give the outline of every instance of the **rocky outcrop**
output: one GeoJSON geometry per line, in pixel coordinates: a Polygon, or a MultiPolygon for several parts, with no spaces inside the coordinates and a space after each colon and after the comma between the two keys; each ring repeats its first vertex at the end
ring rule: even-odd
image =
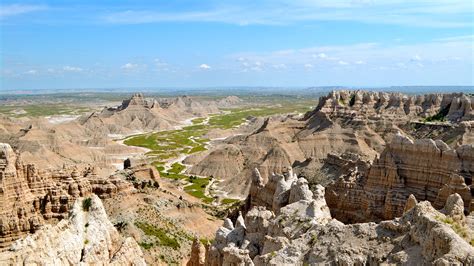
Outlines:
{"type": "Polygon", "coordinates": [[[101,111],[84,116],[79,119],[80,124],[91,131],[100,132],[105,135],[110,134],[131,134],[141,132],[170,129],[177,125],[183,120],[196,116],[202,116],[219,112],[216,103],[199,101],[187,96],[183,96],[175,98],[151,99],[147,99],[140,93],[136,93],[129,99],[124,100],[121,105],[115,107],[105,108],[101,111]]]}
{"type": "Polygon", "coordinates": [[[311,179],[317,179],[321,183],[326,184],[328,180],[327,173],[321,170],[329,154],[357,154],[363,161],[371,161],[383,151],[386,145],[398,134],[419,138],[431,138],[443,141],[453,148],[466,144],[472,144],[474,137],[471,129],[473,124],[473,98],[462,93],[444,94],[432,94],[413,96],[396,93],[340,90],[332,92],[320,98],[318,106],[303,117],[287,116],[275,116],[265,119],[259,128],[251,133],[228,138],[203,155],[189,170],[190,174],[213,176],[222,180],[218,188],[236,196],[246,195],[249,191],[253,169],[258,168],[264,181],[268,180],[273,173],[281,174],[289,167],[293,167],[297,173],[311,179]]]}
{"type": "MultiPolygon", "coordinates": [[[[320,98],[320,101],[313,113],[320,112],[326,113],[331,117],[358,119],[362,117],[374,121],[382,118],[396,121],[400,121],[417,118],[426,118],[438,115],[439,120],[444,119],[455,122],[473,120],[474,111],[474,102],[473,97],[461,93],[416,95],[410,96],[400,93],[396,93],[340,90],[332,92],[326,96],[320,98]]],[[[307,116],[312,116],[310,112],[307,116]]]]}
{"type": "Polygon", "coordinates": [[[249,197],[256,196],[250,205],[251,209],[245,216],[239,216],[234,224],[228,219],[217,232],[215,240],[206,253],[205,265],[315,265],[319,264],[330,265],[378,265],[382,264],[425,265],[446,265],[459,264],[470,265],[474,263],[474,248],[468,243],[474,238],[473,229],[466,221],[463,213],[464,203],[458,194],[449,195],[445,208],[441,212],[434,209],[428,201],[417,203],[412,201],[407,204],[407,209],[403,217],[376,223],[344,224],[331,217],[324,199],[324,188],[319,186],[312,195],[302,179],[293,180],[289,189],[292,200],[287,201],[277,209],[270,207],[270,198],[281,199],[281,189],[285,177],[270,179],[269,184],[262,185],[256,178],[251,191],[258,191],[264,195],[253,194],[249,197]],[[297,191],[304,191],[302,199],[293,198],[297,191]],[[255,206],[259,201],[264,206],[255,206]]]}
{"type": "Polygon", "coordinates": [[[96,264],[107,265],[146,265],[140,248],[133,238],[123,239],[109,220],[100,199],[95,195],[91,195],[90,198],[78,198],[73,205],[68,219],[64,219],[54,226],[47,225],[35,233],[15,242],[8,250],[0,253],[0,264],[19,265],[92,265],[96,264]]]}
{"type": "Polygon", "coordinates": [[[405,208],[405,203],[411,194],[419,201],[427,200],[432,203],[434,207],[439,209],[443,207],[449,195],[457,193],[461,196],[464,202],[466,211],[472,211],[474,207],[473,201],[472,182],[474,170],[474,145],[464,145],[454,150],[441,141],[435,141],[427,139],[413,141],[406,137],[398,135],[393,140],[373,163],[368,170],[356,167],[354,162],[345,164],[353,166],[348,169],[333,183],[327,187],[326,199],[334,217],[344,222],[359,222],[390,219],[401,216],[405,208]]]}
{"type": "Polygon", "coordinates": [[[117,177],[101,178],[95,173],[95,168],[91,167],[80,169],[73,167],[67,167],[55,170],[38,170],[34,164],[24,164],[21,159],[8,144],[0,143],[0,249],[4,249],[17,239],[29,233],[33,233],[41,227],[46,221],[59,220],[66,218],[70,209],[77,198],[88,196],[95,193],[105,198],[117,193],[129,193],[133,190],[133,186],[124,180],[117,177]]]}

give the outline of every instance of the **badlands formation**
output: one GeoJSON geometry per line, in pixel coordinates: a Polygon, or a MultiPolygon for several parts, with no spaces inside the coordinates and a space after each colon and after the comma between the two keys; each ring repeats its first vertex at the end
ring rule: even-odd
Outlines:
{"type": "Polygon", "coordinates": [[[280,173],[292,166],[296,173],[307,177],[309,181],[316,180],[324,183],[332,172],[326,173],[323,168],[329,153],[338,154],[353,153],[365,160],[374,160],[394,137],[401,134],[413,139],[428,138],[445,142],[449,146],[455,148],[461,145],[474,143],[474,134],[472,130],[474,123],[473,98],[462,93],[444,94],[433,94],[418,96],[409,96],[398,93],[355,91],[335,91],[321,98],[317,107],[302,117],[291,115],[270,117],[261,122],[258,129],[249,134],[244,134],[228,138],[221,144],[200,156],[199,160],[193,159],[194,165],[188,172],[192,174],[217,176],[222,178],[221,189],[235,196],[248,194],[250,186],[250,177],[254,169],[258,168],[265,181],[273,173],[280,173]]]}
{"type": "Polygon", "coordinates": [[[184,96],[171,99],[163,99],[151,100],[146,98],[141,94],[135,94],[129,99],[125,100],[118,107],[112,108],[106,107],[102,110],[83,115],[77,119],[58,124],[52,124],[46,118],[14,119],[0,115],[0,142],[7,143],[20,152],[25,161],[35,164],[42,169],[62,167],[64,164],[87,167],[90,163],[102,170],[100,174],[108,175],[131,154],[143,153],[143,149],[121,145],[112,140],[116,138],[122,138],[127,135],[145,132],[172,129],[182,121],[197,116],[202,116],[218,112],[217,102],[198,101],[190,97],[184,96]]]}
{"type": "Polygon", "coordinates": [[[189,155],[183,161],[188,176],[211,177],[217,180],[203,190],[206,196],[211,188],[244,201],[233,205],[239,212],[204,203],[178,186],[184,180],[173,180],[160,175],[157,169],[143,159],[112,158],[110,155],[144,153],[143,149],[121,145],[111,139],[137,133],[173,129],[184,119],[203,117],[242,102],[233,96],[216,102],[197,102],[188,97],[148,100],[138,93],[115,108],[108,108],[59,125],[52,125],[40,120],[19,121],[2,117],[0,127],[0,172],[0,263],[5,264],[116,264],[261,265],[318,265],[388,264],[427,265],[474,264],[474,229],[472,176],[474,172],[474,98],[464,93],[411,96],[395,93],[356,91],[334,91],[321,98],[314,110],[300,115],[292,114],[248,119],[244,129],[225,139],[211,141],[206,150],[189,155]],[[123,164],[124,170],[104,171],[111,162],[123,164]],[[229,215],[222,222],[222,214],[229,215]]]}

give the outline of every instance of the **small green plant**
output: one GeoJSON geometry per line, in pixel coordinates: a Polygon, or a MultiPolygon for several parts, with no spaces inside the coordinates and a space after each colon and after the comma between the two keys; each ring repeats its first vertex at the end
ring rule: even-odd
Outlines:
{"type": "Polygon", "coordinates": [[[355,103],[355,95],[354,93],[351,97],[349,104],[349,106],[353,106],[355,103]]]}
{"type": "Polygon", "coordinates": [[[89,227],[89,223],[88,222],[85,224],[85,228],[89,227]]]}
{"type": "Polygon", "coordinates": [[[139,244],[143,249],[148,250],[153,247],[153,243],[141,242],[139,244]]]}
{"type": "Polygon", "coordinates": [[[89,242],[89,240],[87,239],[85,239],[84,243],[86,246],[89,242]]]}
{"type": "Polygon", "coordinates": [[[344,100],[340,98],[338,100],[339,105],[344,106],[345,104],[344,100]]]}
{"type": "Polygon", "coordinates": [[[82,207],[84,211],[89,211],[90,208],[92,204],[92,200],[91,198],[88,198],[84,199],[82,203],[82,207]]]}
{"type": "Polygon", "coordinates": [[[135,226],[136,226],[141,230],[142,230],[144,234],[148,236],[152,236],[156,237],[159,241],[157,244],[170,247],[176,250],[180,248],[180,245],[178,241],[173,237],[169,235],[168,234],[166,230],[161,228],[158,228],[150,224],[143,222],[135,222],[135,226]]]}
{"type": "Polygon", "coordinates": [[[449,112],[450,106],[452,105],[448,104],[446,107],[441,110],[436,114],[432,116],[426,118],[425,121],[426,122],[431,122],[440,121],[442,122],[446,120],[446,117],[449,112]]]}

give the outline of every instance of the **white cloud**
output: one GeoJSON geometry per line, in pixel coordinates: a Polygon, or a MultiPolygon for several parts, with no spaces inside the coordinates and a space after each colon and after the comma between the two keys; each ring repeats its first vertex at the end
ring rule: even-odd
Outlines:
{"type": "Polygon", "coordinates": [[[307,63],[307,64],[304,65],[305,68],[310,69],[314,67],[312,64],[307,63]]]}
{"type": "Polygon", "coordinates": [[[320,53],[316,55],[313,55],[314,59],[315,58],[325,59],[329,57],[324,53],[320,53]]]}
{"type": "Polygon", "coordinates": [[[138,64],[128,63],[127,63],[123,65],[122,64],[121,68],[127,70],[131,70],[136,69],[140,66],[138,64]]]}
{"type": "Polygon", "coordinates": [[[421,61],[422,60],[420,56],[418,55],[416,55],[412,57],[411,60],[412,61],[421,61]]]}
{"type": "Polygon", "coordinates": [[[201,69],[211,69],[211,66],[210,66],[206,64],[202,64],[198,67],[201,69]]]}
{"type": "Polygon", "coordinates": [[[433,27],[438,28],[461,27],[467,28],[472,26],[472,20],[473,10],[471,1],[465,0],[436,1],[414,0],[408,2],[402,0],[382,1],[348,0],[326,1],[290,0],[277,0],[273,1],[261,1],[257,3],[246,1],[226,1],[224,5],[213,1],[204,9],[198,11],[170,12],[165,12],[143,9],[124,10],[106,14],[100,18],[107,23],[130,24],[172,22],[214,22],[241,25],[259,24],[268,25],[284,25],[308,21],[351,21],[365,23],[399,25],[414,27],[433,27]]]}
{"type": "Polygon", "coordinates": [[[276,64],[271,66],[275,69],[285,69],[288,67],[284,64],[276,64]]]}
{"type": "Polygon", "coordinates": [[[375,43],[359,43],[347,45],[321,46],[308,47],[294,50],[296,52],[289,54],[281,53],[278,51],[267,51],[252,53],[248,52],[229,55],[232,58],[246,58],[243,62],[238,61],[240,68],[250,70],[255,66],[254,62],[265,62],[261,65],[270,65],[284,64],[288,66],[296,65],[303,66],[306,64],[316,64],[324,68],[335,66],[347,67],[352,64],[357,65],[367,65],[370,61],[370,66],[375,68],[389,65],[397,69],[397,63],[402,62],[409,68],[419,67],[418,63],[422,63],[427,68],[433,65],[437,62],[449,62],[449,64],[464,64],[467,69],[472,62],[472,42],[469,40],[461,41],[435,41],[412,44],[406,44],[392,43],[388,45],[375,43]],[[314,57],[319,58],[319,54],[327,59],[310,61],[314,57]]]}
{"type": "Polygon", "coordinates": [[[71,66],[64,66],[63,69],[64,71],[71,72],[82,72],[83,70],[82,68],[71,66]]]}
{"type": "Polygon", "coordinates": [[[158,59],[154,59],[154,63],[157,71],[168,71],[170,67],[168,63],[165,62],[160,59],[156,58],[158,59]]]}
{"type": "Polygon", "coordinates": [[[2,5],[0,9],[0,19],[13,16],[18,15],[44,10],[49,9],[45,6],[41,5],[36,5],[16,4],[13,4],[9,5],[2,5]]]}
{"type": "Polygon", "coordinates": [[[39,72],[38,71],[34,69],[30,70],[29,70],[25,72],[26,74],[35,75],[39,72]]]}

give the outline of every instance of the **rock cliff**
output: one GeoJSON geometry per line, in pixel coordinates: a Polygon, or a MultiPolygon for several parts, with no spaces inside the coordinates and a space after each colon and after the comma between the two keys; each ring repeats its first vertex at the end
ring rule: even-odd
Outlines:
{"type": "Polygon", "coordinates": [[[409,201],[403,217],[376,223],[363,223],[346,225],[331,217],[324,198],[324,187],[318,186],[312,194],[303,178],[298,179],[289,175],[272,178],[267,184],[262,184],[257,172],[251,187],[250,210],[245,216],[240,215],[234,223],[228,219],[217,232],[215,240],[211,246],[204,247],[197,243],[190,261],[201,261],[201,265],[302,265],[307,264],[354,265],[407,264],[438,265],[461,264],[470,265],[474,263],[474,249],[469,243],[474,237],[472,225],[467,222],[463,212],[464,204],[460,196],[456,194],[449,195],[445,208],[441,211],[436,211],[427,200],[420,203],[409,201]],[[202,256],[202,249],[206,249],[204,263],[202,256]]]}
{"type": "Polygon", "coordinates": [[[472,181],[474,170],[474,145],[462,145],[456,149],[452,149],[442,141],[434,141],[430,139],[417,140],[413,141],[406,137],[398,135],[392,141],[372,164],[359,162],[359,164],[339,158],[338,166],[343,167],[352,166],[339,173],[342,173],[333,183],[327,186],[326,199],[334,217],[344,222],[361,222],[391,219],[402,215],[406,201],[411,193],[418,200],[426,200],[432,203],[435,208],[439,209],[443,207],[447,197],[453,193],[458,193],[463,199],[466,212],[472,211],[474,207],[473,198],[472,181]],[[366,167],[359,167],[362,163],[366,167]]]}
{"type": "Polygon", "coordinates": [[[109,220],[100,199],[95,195],[91,195],[90,198],[77,198],[74,203],[70,213],[69,218],[61,221],[55,226],[47,225],[35,233],[15,242],[8,250],[0,253],[0,264],[45,265],[97,265],[98,263],[102,265],[146,265],[140,248],[133,238],[130,237],[123,239],[109,220]]]}
{"type": "Polygon", "coordinates": [[[360,155],[363,160],[372,160],[383,151],[386,145],[398,134],[415,138],[430,138],[443,141],[453,148],[474,142],[474,134],[472,128],[474,122],[472,97],[462,93],[444,94],[432,94],[413,96],[396,93],[357,91],[334,91],[320,98],[318,106],[303,117],[285,116],[274,116],[266,119],[258,129],[251,133],[228,138],[205,154],[202,159],[189,170],[190,174],[213,176],[222,180],[219,188],[233,195],[239,196],[246,195],[250,188],[250,177],[254,168],[258,168],[265,182],[274,173],[282,173],[289,167],[293,167],[297,173],[311,179],[319,176],[320,182],[326,182],[326,173],[320,171],[329,153],[340,154],[351,153],[360,155]]]}
{"type": "Polygon", "coordinates": [[[40,170],[33,164],[24,164],[21,159],[8,144],[0,143],[0,249],[4,249],[17,239],[29,233],[33,233],[45,223],[66,218],[70,209],[77,198],[88,196],[95,192],[105,198],[116,193],[130,193],[134,187],[128,182],[115,176],[108,178],[100,178],[92,167],[81,169],[74,167],[67,167],[56,170],[40,170]]]}

